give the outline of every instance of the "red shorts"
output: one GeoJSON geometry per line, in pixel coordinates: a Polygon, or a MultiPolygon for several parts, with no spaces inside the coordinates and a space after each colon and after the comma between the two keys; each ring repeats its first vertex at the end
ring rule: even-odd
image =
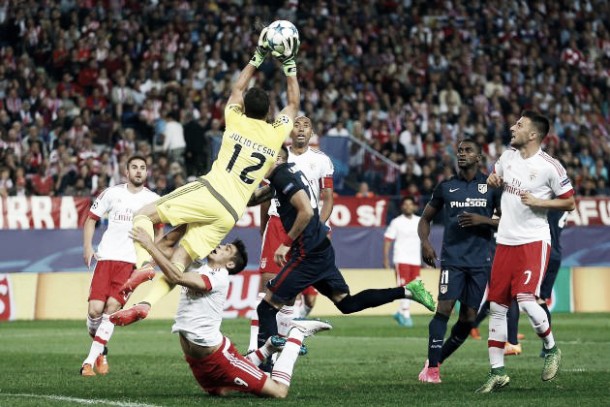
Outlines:
{"type": "Polygon", "coordinates": [[[195,378],[202,388],[211,395],[220,395],[228,390],[249,393],[260,394],[267,379],[267,375],[238,352],[228,338],[224,336],[222,346],[214,353],[202,359],[195,359],[185,355],[185,358],[190,367],[195,378]]]}
{"type": "Polygon", "coordinates": [[[261,273],[267,273],[278,274],[282,268],[274,262],[274,254],[277,249],[287,238],[287,234],[282,225],[280,218],[276,216],[270,216],[263,235],[259,271],[261,273]]]}
{"type": "Polygon", "coordinates": [[[128,299],[119,294],[120,289],[128,279],[133,271],[135,266],[134,264],[120,261],[108,260],[99,260],[96,265],[91,282],[89,297],[88,300],[99,300],[105,302],[110,296],[115,299],[124,306],[128,299]]]}
{"type": "Polygon", "coordinates": [[[550,245],[542,241],[515,246],[510,246],[501,244],[497,245],[490,278],[488,300],[504,305],[509,306],[513,298],[522,293],[538,295],[545,270],[549,261],[550,245]]]}
{"type": "Polygon", "coordinates": [[[420,276],[420,272],[421,266],[419,265],[402,264],[398,263],[400,264],[395,264],[395,272],[396,274],[397,286],[403,286],[420,276]]]}

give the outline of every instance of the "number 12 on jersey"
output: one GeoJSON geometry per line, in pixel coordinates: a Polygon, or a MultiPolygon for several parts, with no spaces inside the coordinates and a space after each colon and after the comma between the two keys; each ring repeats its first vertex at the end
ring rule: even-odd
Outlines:
{"type": "MultiPolygon", "coordinates": [[[[263,154],[256,152],[252,152],[250,155],[251,158],[259,162],[250,166],[244,167],[239,176],[242,181],[247,184],[252,184],[254,181],[254,179],[248,176],[249,173],[258,170],[263,167],[264,163],[266,162],[266,158],[263,154]]],[[[243,147],[243,146],[239,144],[235,144],[233,153],[226,168],[226,172],[231,172],[234,166],[243,147]]]]}

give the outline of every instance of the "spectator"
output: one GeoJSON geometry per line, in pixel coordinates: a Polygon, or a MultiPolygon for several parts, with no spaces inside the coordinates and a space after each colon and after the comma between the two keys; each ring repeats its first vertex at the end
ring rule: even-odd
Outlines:
{"type": "Polygon", "coordinates": [[[357,192],[355,196],[358,198],[367,198],[374,197],[375,193],[371,191],[370,191],[368,183],[363,181],[359,185],[358,191],[357,192]]]}

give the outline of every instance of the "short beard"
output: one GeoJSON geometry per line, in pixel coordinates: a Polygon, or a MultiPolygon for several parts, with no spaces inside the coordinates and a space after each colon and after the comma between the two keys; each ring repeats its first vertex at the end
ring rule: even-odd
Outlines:
{"type": "Polygon", "coordinates": [[[130,183],[136,187],[140,187],[144,185],[145,181],[137,181],[133,179],[130,179],[130,183]]]}

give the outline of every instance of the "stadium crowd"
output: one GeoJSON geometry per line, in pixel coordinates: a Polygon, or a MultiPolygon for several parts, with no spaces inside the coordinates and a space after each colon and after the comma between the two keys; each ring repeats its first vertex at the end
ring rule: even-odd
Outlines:
{"type": "MultiPolygon", "coordinates": [[[[251,56],[242,50],[252,49],[262,26],[276,19],[291,19],[300,30],[301,45],[298,61],[303,113],[313,120],[318,137],[352,137],[363,143],[348,142],[350,175],[358,182],[367,181],[375,193],[393,193],[392,185],[400,185],[400,193],[419,197],[428,195],[436,183],[454,172],[457,141],[471,136],[484,146],[486,168],[490,166],[510,142],[510,127],[524,109],[534,109],[550,117],[553,127],[544,148],[564,164],[579,196],[609,195],[610,119],[610,2],[606,0],[536,0],[532,1],[426,0],[349,1],[337,0],[258,2],[251,0],[200,1],[172,0],[1,0],[0,11],[0,195],[96,196],[107,186],[122,182],[125,160],[136,151],[149,159],[148,187],[162,195],[210,168],[213,138],[222,135],[223,110],[230,84],[251,56]],[[397,171],[366,151],[365,144],[401,166],[397,171]]],[[[258,78],[271,92],[274,108],[283,104],[283,76],[270,57],[261,67],[258,78]]]]}

